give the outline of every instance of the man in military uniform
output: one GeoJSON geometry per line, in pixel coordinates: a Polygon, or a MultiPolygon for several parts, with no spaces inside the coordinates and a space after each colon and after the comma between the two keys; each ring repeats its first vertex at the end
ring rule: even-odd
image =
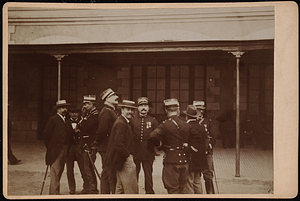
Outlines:
{"type": "Polygon", "coordinates": [[[74,164],[76,160],[82,176],[83,174],[83,168],[81,159],[81,155],[79,151],[79,141],[80,137],[78,132],[75,132],[78,126],[78,124],[80,120],[80,109],[75,107],[70,107],[69,110],[69,117],[71,117],[65,121],[72,126],[71,133],[72,138],[70,138],[70,146],[66,161],[67,175],[68,183],[70,192],[68,193],[73,194],[75,194],[76,185],[75,181],[74,172],[74,164]]]}
{"type": "Polygon", "coordinates": [[[205,108],[206,110],[204,101],[194,101],[193,104],[197,109],[200,113],[199,118],[199,124],[202,128],[198,127],[203,131],[204,130],[206,135],[205,140],[205,153],[206,157],[203,157],[203,162],[200,168],[204,178],[205,182],[206,193],[209,194],[214,194],[213,179],[214,166],[213,165],[213,155],[212,157],[213,152],[212,147],[216,144],[216,140],[215,139],[210,133],[208,129],[210,120],[208,120],[204,118],[205,108]]]}
{"type": "Polygon", "coordinates": [[[84,184],[84,188],[81,192],[81,194],[96,194],[99,192],[97,188],[97,181],[93,165],[96,159],[96,150],[93,150],[91,146],[95,139],[97,128],[98,130],[98,115],[99,113],[95,105],[96,99],[96,95],[88,95],[84,96],[83,105],[83,109],[82,107],[83,112],[81,121],[79,122],[78,129],[81,139],[80,143],[81,149],[80,151],[82,155],[83,170],[84,174],[83,176],[84,184]],[[90,152],[85,148],[83,148],[87,146],[90,152]]]}
{"type": "Polygon", "coordinates": [[[67,107],[71,104],[66,102],[66,100],[58,100],[53,108],[58,112],[49,119],[43,132],[44,143],[47,149],[46,156],[46,165],[50,165],[50,170],[51,178],[49,192],[50,195],[60,195],[60,182],[61,176],[63,172],[69,146],[69,141],[71,136],[70,133],[70,129],[69,124],[67,124],[65,119],[67,114],[67,107]]]}
{"type": "Polygon", "coordinates": [[[117,118],[113,126],[111,134],[108,145],[107,153],[104,163],[105,168],[111,168],[116,170],[117,181],[116,186],[116,194],[138,194],[138,185],[136,171],[136,166],[133,160],[134,150],[134,144],[133,140],[132,131],[129,123],[131,118],[133,117],[133,109],[136,109],[135,102],[127,100],[123,100],[119,105],[121,108],[121,116],[117,118]]]}
{"type": "Polygon", "coordinates": [[[145,176],[145,188],[146,194],[154,194],[152,173],[153,171],[153,162],[155,158],[155,154],[154,147],[147,147],[148,143],[149,135],[158,125],[158,123],[156,119],[148,115],[149,109],[149,102],[147,97],[141,97],[137,100],[138,108],[138,114],[131,119],[130,123],[133,133],[134,147],[135,145],[134,161],[136,165],[137,179],[139,178],[140,169],[142,164],[145,176]]]}
{"type": "Polygon", "coordinates": [[[104,106],[100,112],[98,117],[98,121],[99,125],[96,133],[97,135],[93,146],[98,146],[97,150],[100,154],[102,163],[102,167],[101,180],[100,186],[101,194],[106,194],[115,193],[116,179],[115,170],[106,169],[103,164],[106,154],[107,147],[112,127],[117,118],[116,108],[118,103],[118,96],[110,87],[100,94],[101,99],[104,101],[104,106]]]}
{"type": "Polygon", "coordinates": [[[159,148],[163,148],[166,154],[163,163],[164,164],[162,176],[164,186],[167,190],[169,194],[178,194],[186,193],[184,190],[186,187],[188,179],[189,157],[189,151],[197,152],[200,147],[200,144],[202,140],[200,134],[183,120],[179,119],[180,112],[179,107],[179,103],[177,99],[168,99],[164,101],[165,111],[169,119],[166,120],[161,124],[152,132],[150,134],[149,144],[151,144],[159,148]]]}

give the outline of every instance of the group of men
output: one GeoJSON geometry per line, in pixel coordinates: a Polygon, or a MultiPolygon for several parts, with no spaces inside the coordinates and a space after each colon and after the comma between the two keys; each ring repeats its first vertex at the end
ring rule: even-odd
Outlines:
{"type": "Polygon", "coordinates": [[[46,164],[50,166],[51,180],[49,194],[60,194],[60,179],[66,162],[70,194],[75,194],[76,186],[74,176],[74,162],[77,161],[83,180],[83,189],[79,194],[98,194],[97,183],[97,175],[100,180],[100,194],[139,194],[138,180],[140,171],[142,166],[145,176],[145,188],[146,194],[154,194],[152,172],[153,174],[153,164],[156,154],[155,149],[164,151],[164,155],[162,179],[164,186],[169,193],[184,193],[188,194],[203,193],[201,185],[201,174],[203,174],[207,193],[214,193],[212,178],[213,174],[212,148],[216,142],[207,129],[208,123],[203,116],[205,108],[203,101],[194,101],[193,105],[189,105],[184,113],[187,118],[183,119],[180,115],[179,103],[177,99],[170,99],[164,100],[164,107],[168,118],[159,125],[154,117],[149,116],[149,101],[147,97],[139,97],[136,102],[129,100],[118,101],[119,97],[110,87],[99,95],[105,105],[100,112],[96,108],[96,95],[88,95],[83,97],[83,107],[79,109],[69,109],[69,118],[67,118],[67,108],[70,104],[63,100],[59,100],[54,107],[58,112],[50,118],[43,133],[45,146],[47,147],[46,164]],[[98,152],[101,156],[102,166],[102,171],[100,176],[94,163],[98,152]],[[117,115],[117,107],[121,109],[121,114],[117,115]]]}

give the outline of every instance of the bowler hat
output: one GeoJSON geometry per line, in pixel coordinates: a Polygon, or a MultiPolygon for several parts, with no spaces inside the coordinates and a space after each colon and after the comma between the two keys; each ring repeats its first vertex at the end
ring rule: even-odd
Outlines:
{"type": "Polygon", "coordinates": [[[136,109],[138,107],[135,106],[135,102],[133,101],[127,100],[123,100],[122,102],[118,104],[119,107],[123,107],[132,108],[136,109]]]}
{"type": "Polygon", "coordinates": [[[148,105],[149,103],[148,98],[146,97],[141,97],[137,99],[137,104],[140,105],[148,105]]]}
{"type": "Polygon", "coordinates": [[[57,104],[52,108],[57,109],[61,107],[66,106],[72,105],[70,104],[72,103],[67,103],[66,100],[59,100],[55,103],[57,104]]]}
{"type": "Polygon", "coordinates": [[[204,109],[202,110],[206,109],[204,105],[205,105],[205,102],[203,101],[193,101],[193,105],[198,109],[204,109]]]}
{"type": "Polygon", "coordinates": [[[166,107],[175,106],[179,107],[179,103],[177,99],[175,98],[171,98],[173,99],[167,99],[162,102],[164,102],[164,106],[166,107]]]}
{"type": "Polygon", "coordinates": [[[185,112],[184,110],[183,112],[184,114],[191,117],[199,117],[201,114],[202,113],[198,110],[197,109],[194,105],[188,105],[185,112]]]}
{"type": "Polygon", "coordinates": [[[100,94],[100,96],[103,101],[107,98],[111,96],[116,94],[116,92],[115,92],[110,88],[107,89],[100,94]]]}
{"type": "Polygon", "coordinates": [[[83,99],[83,103],[88,102],[95,102],[96,100],[96,95],[84,95],[83,99]]]}

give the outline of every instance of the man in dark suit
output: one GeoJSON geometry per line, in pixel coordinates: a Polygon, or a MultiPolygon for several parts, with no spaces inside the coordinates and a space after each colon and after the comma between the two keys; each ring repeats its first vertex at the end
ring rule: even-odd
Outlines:
{"type": "Polygon", "coordinates": [[[98,146],[97,150],[100,154],[102,163],[102,167],[101,180],[100,186],[101,194],[106,194],[115,193],[116,179],[116,172],[112,169],[107,169],[103,166],[103,162],[105,158],[108,143],[111,132],[112,127],[117,118],[116,107],[118,103],[118,96],[110,87],[100,94],[101,99],[104,101],[104,106],[100,112],[98,118],[98,123],[99,123],[95,141],[92,146],[98,146]]]}
{"type": "Polygon", "coordinates": [[[200,145],[202,139],[199,133],[179,117],[180,114],[179,103],[177,99],[168,99],[164,101],[165,111],[169,119],[166,120],[155,129],[150,135],[149,143],[152,144],[158,148],[162,148],[166,153],[163,164],[164,164],[162,176],[163,180],[164,186],[167,190],[169,194],[178,194],[187,193],[184,191],[188,182],[189,154],[190,151],[197,152],[200,145]]]}
{"type": "Polygon", "coordinates": [[[71,134],[72,138],[70,138],[70,147],[68,153],[66,162],[67,174],[68,183],[70,192],[68,193],[73,194],[75,194],[76,184],[74,174],[74,164],[76,160],[82,176],[83,174],[83,167],[81,157],[81,155],[79,151],[79,141],[80,137],[78,132],[76,132],[77,127],[78,129],[78,124],[80,120],[80,109],[75,107],[70,107],[69,110],[69,117],[71,117],[67,119],[67,123],[72,125],[71,134]]]}
{"type": "MultiPolygon", "coordinates": [[[[204,118],[205,110],[206,110],[205,103],[204,101],[193,101],[193,104],[200,113],[199,117],[198,115],[199,125],[196,130],[199,132],[204,130],[205,131],[205,135],[203,135],[203,136],[205,140],[205,156],[201,155],[200,157],[204,159],[202,160],[201,161],[201,165],[199,166],[204,178],[205,182],[206,193],[209,194],[213,194],[215,193],[213,183],[213,174],[214,170],[213,159],[213,147],[215,146],[216,142],[215,138],[210,134],[209,129],[208,130],[210,121],[206,118],[204,118]]],[[[195,159],[196,161],[198,157],[196,155],[195,159]]]]}
{"type": "Polygon", "coordinates": [[[133,117],[133,111],[136,107],[134,101],[124,100],[119,105],[121,108],[121,115],[114,123],[109,141],[105,160],[104,165],[105,167],[112,168],[116,170],[117,181],[116,188],[116,194],[138,194],[138,185],[136,173],[136,166],[133,161],[134,149],[134,145],[131,128],[129,124],[129,120],[133,117]]]}
{"type": "Polygon", "coordinates": [[[148,143],[149,135],[158,125],[158,123],[156,119],[148,115],[149,109],[149,102],[147,97],[141,97],[137,100],[138,108],[138,114],[133,117],[130,122],[131,127],[133,132],[133,137],[135,149],[134,157],[134,161],[136,165],[137,179],[139,178],[140,169],[142,164],[145,176],[145,188],[146,194],[154,194],[152,174],[153,170],[153,162],[155,158],[155,154],[154,147],[147,147],[148,143]]]}
{"type": "Polygon", "coordinates": [[[49,118],[49,120],[46,125],[43,135],[44,139],[44,143],[47,149],[46,156],[46,165],[50,165],[50,171],[51,177],[49,193],[51,195],[55,195],[60,194],[60,180],[64,167],[68,150],[68,146],[71,135],[70,134],[70,128],[68,124],[66,124],[65,116],[67,115],[67,105],[71,105],[65,101],[67,100],[58,100],[53,108],[57,110],[57,114],[49,118]]]}
{"type": "Polygon", "coordinates": [[[83,110],[82,118],[78,125],[78,132],[80,132],[80,151],[82,159],[83,168],[83,172],[84,188],[81,192],[81,194],[97,194],[100,192],[97,188],[97,180],[94,169],[93,164],[96,159],[96,150],[92,148],[91,144],[95,141],[96,131],[98,128],[98,115],[99,113],[95,105],[96,99],[96,95],[86,95],[83,99],[83,106],[82,110],[83,110]],[[89,152],[83,147],[87,147],[91,150],[89,152]]]}

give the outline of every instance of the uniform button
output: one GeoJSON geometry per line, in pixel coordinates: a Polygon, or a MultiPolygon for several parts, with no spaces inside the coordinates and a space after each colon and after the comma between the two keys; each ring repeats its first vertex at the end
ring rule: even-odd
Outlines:
{"type": "Polygon", "coordinates": [[[184,147],[181,148],[184,149],[184,147]]]}
{"type": "Polygon", "coordinates": [[[179,147],[176,148],[179,149],[179,147]]]}
{"type": "Polygon", "coordinates": [[[185,156],[187,154],[184,153],[183,155],[185,156]]]}
{"type": "Polygon", "coordinates": [[[107,136],[109,136],[108,133],[107,136]]]}
{"type": "Polygon", "coordinates": [[[180,160],[179,162],[181,163],[183,161],[180,160]]]}
{"type": "Polygon", "coordinates": [[[187,160],[184,161],[187,162],[187,160]]]}
{"type": "Polygon", "coordinates": [[[142,140],[141,141],[142,143],[142,140]]]}
{"type": "Polygon", "coordinates": [[[181,156],[180,152],[178,155],[181,156]]]}

